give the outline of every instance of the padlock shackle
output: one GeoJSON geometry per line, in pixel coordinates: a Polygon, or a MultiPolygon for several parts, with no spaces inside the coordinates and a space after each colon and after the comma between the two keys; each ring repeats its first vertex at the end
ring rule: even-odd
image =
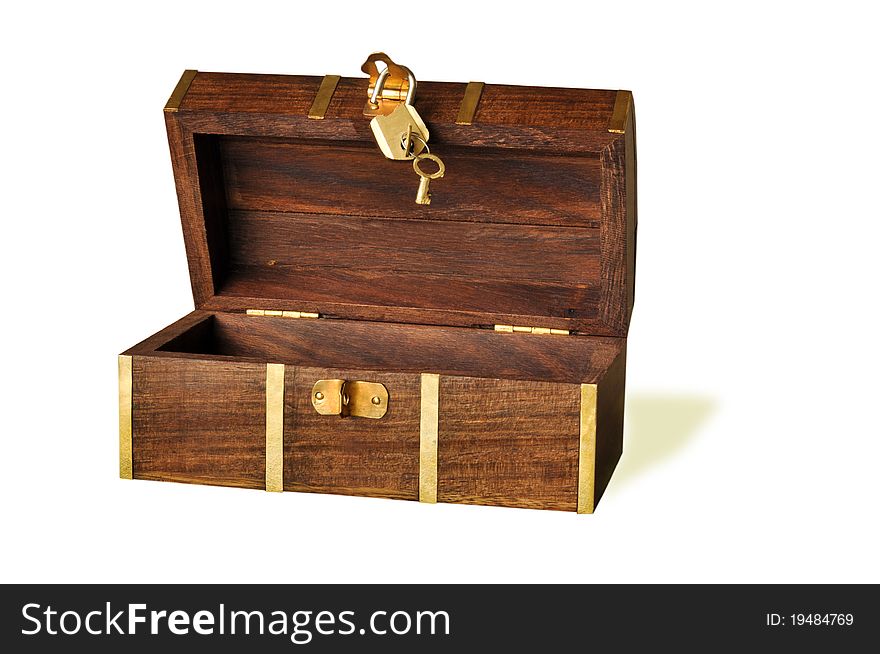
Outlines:
{"type": "MultiPolygon", "coordinates": [[[[390,76],[390,67],[387,67],[379,73],[369,101],[372,108],[378,107],[379,99],[388,77],[390,76]]],[[[412,106],[414,100],[417,82],[411,71],[407,67],[399,66],[407,72],[408,88],[404,103],[412,106]]]]}

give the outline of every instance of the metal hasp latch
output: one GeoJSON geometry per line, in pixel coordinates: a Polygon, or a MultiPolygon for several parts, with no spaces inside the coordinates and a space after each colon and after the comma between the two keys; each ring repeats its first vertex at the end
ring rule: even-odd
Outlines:
{"type": "Polygon", "coordinates": [[[350,416],[377,419],[382,418],[387,412],[389,401],[388,391],[383,384],[361,381],[348,381],[339,379],[317,380],[312,390],[311,401],[317,413],[321,415],[334,415],[342,417],[350,416]]]}
{"type": "Polygon", "coordinates": [[[412,104],[416,89],[416,81],[409,68],[394,63],[386,53],[378,52],[370,55],[361,68],[363,72],[369,75],[367,98],[363,113],[368,117],[391,114],[401,104],[412,104]],[[380,68],[381,63],[385,68],[380,68]]]}

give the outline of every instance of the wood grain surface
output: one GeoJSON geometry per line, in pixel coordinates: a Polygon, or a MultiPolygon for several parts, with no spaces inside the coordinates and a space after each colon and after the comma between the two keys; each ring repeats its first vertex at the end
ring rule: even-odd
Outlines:
{"type": "MultiPolygon", "coordinates": [[[[532,127],[550,127],[605,131],[610,121],[617,91],[488,84],[484,87],[474,123],[532,127]],[[536,111],[535,100],[541,101],[536,111]]],[[[180,112],[274,114],[306,117],[323,78],[319,76],[246,74],[199,72],[192,82],[180,108],[180,112]]],[[[415,101],[420,114],[428,116],[437,123],[454,125],[467,83],[419,81],[415,101]]],[[[367,96],[367,78],[342,77],[326,113],[325,120],[356,115],[361,116],[367,96]]]]}
{"type": "Polygon", "coordinates": [[[596,465],[596,502],[604,491],[621,452],[625,364],[624,339],[507,334],[468,329],[222,315],[198,312],[163,331],[165,343],[156,337],[133,349],[133,457],[135,478],[263,488],[265,467],[265,361],[285,362],[284,489],[418,500],[420,372],[440,372],[438,501],[574,511],[577,501],[577,459],[579,428],[579,382],[598,383],[596,465]],[[390,397],[388,414],[379,420],[318,415],[311,404],[311,389],[318,379],[362,380],[385,384],[390,397]],[[537,376],[561,381],[526,381],[537,376]]]}
{"type": "Polygon", "coordinates": [[[600,271],[599,229],[558,228],[550,230],[540,226],[457,222],[415,221],[344,216],[248,211],[233,211],[229,216],[230,266],[264,268],[271,272],[295,269],[332,273],[336,269],[354,272],[430,274],[472,280],[482,278],[532,280],[570,285],[595,283],[600,271]]]}
{"type": "Polygon", "coordinates": [[[375,141],[355,143],[236,137],[217,138],[229,204],[231,210],[305,213],[415,219],[597,227],[602,215],[599,193],[601,170],[599,156],[565,156],[484,148],[445,147],[440,154],[446,166],[446,176],[432,183],[433,197],[431,205],[419,206],[413,203],[419,179],[409,162],[391,161],[378,153],[375,141]]]}
{"type": "Polygon", "coordinates": [[[229,360],[268,361],[293,365],[354,368],[388,372],[433,372],[438,374],[573,383],[596,383],[619,354],[625,341],[618,338],[497,333],[491,330],[364,322],[360,321],[295,319],[195,312],[192,319],[180,322],[164,331],[164,339],[152,339],[126,353],[176,357],[189,353],[202,360],[214,356],[229,360]]]}
{"type": "Polygon", "coordinates": [[[323,121],[306,118],[321,77],[197,74],[177,113],[166,114],[197,308],[239,312],[261,298],[268,308],[318,311],[341,318],[468,326],[491,323],[541,325],[600,335],[624,336],[628,327],[634,273],[634,143],[629,136],[606,132],[617,92],[486,85],[474,126],[453,124],[465,84],[420,82],[417,107],[431,129],[431,144],[447,163],[447,177],[436,181],[433,204],[419,207],[413,200],[418,179],[409,166],[380,156],[362,111],[367,80],[342,78],[323,121]]]}
{"type": "Polygon", "coordinates": [[[624,348],[603,376],[599,384],[596,407],[597,417],[594,494],[594,506],[598,503],[611,479],[614,470],[622,454],[623,442],[626,365],[626,349],[624,348]]]}
{"type": "Polygon", "coordinates": [[[134,478],[253,488],[265,488],[265,364],[188,360],[142,356],[132,356],[132,449],[134,478]]]}
{"type": "Polygon", "coordinates": [[[284,490],[345,494],[402,499],[418,499],[420,382],[418,375],[360,370],[305,367],[286,367],[285,384],[285,435],[284,490]],[[388,412],[380,419],[318,415],[311,403],[312,386],[320,379],[340,379],[366,381],[384,384],[389,394],[388,412]]]}
{"type": "Polygon", "coordinates": [[[580,393],[579,385],[451,377],[441,377],[439,398],[438,501],[575,511],[577,503],[577,487],[580,393]]]}

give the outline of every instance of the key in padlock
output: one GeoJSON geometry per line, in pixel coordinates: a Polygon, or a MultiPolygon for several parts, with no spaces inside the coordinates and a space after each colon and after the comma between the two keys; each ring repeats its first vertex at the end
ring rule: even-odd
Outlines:
{"type": "Polygon", "coordinates": [[[392,160],[404,160],[411,159],[422,151],[429,137],[429,133],[425,124],[413,106],[408,104],[401,104],[388,116],[375,116],[370,123],[371,129],[383,155],[392,160]],[[411,146],[408,151],[402,143],[406,142],[409,131],[413,135],[410,139],[411,146]]]}
{"type": "MultiPolygon", "coordinates": [[[[387,115],[377,115],[370,122],[371,129],[383,155],[392,160],[406,160],[411,159],[425,149],[429,136],[429,132],[424,122],[413,105],[416,86],[415,78],[408,69],[404,69],[408,76],[408,87],[404,102],[387,115]]],[[[378,100],[389,74],[390,69],[386,68],[378,77],[369,104],[378,106],[378,100]]]]}

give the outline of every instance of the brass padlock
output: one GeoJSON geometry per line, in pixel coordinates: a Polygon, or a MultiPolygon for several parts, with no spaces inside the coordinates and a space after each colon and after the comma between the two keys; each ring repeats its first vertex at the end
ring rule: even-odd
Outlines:
{"type": "Polygon", "coordinates": [[[373,117],[370,124],[373,134],[384,156],[393,160],[408,160],[417,156],[425,149],[429,134],[427,127],[413,106],[409,104],[400,104],[390,115],[373,117]]]}
{"type": "Polygon", "coordinates": [[[413,105],[417,86],[417,80],[408,68],[396,64],[382,53],[373,53],[362,68],[370,74],[370,82],[368,87],[369,97],[365,110],[366,114],[373,115],[370,126],[377,143],[384,156],[393,160],[407,160],[412,159],[426,149],[429,136],[429,130],[413,105]],[[382,62],[386,67],[378,73],[377,62],[382,62]]]}

